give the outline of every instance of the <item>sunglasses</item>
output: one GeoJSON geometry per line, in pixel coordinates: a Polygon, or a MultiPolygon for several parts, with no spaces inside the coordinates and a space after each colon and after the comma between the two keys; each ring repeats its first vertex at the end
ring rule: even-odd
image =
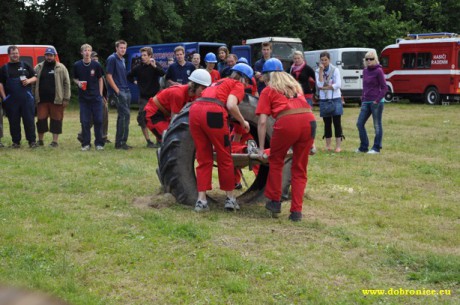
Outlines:
{"type": "Polygon", "coordinates": [[[375,59],[373,58],[367,58],[364,60],[369,61],[373,61],[375,59]]]}

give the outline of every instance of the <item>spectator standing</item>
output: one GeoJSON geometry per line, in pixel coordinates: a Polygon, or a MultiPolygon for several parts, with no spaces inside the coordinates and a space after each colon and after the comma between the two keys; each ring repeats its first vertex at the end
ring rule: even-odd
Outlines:
{"type": "MultiPolygon", "coordinates": [[[[103,95],[102,94],[103,103],[103,110],[102,132],[102,136],[104,143],[111,143],[111,142],[108,138],[108,116],[109,118],[108,109],[107,89],[107,85],[105,77],[104,76],[102,77],[103,81],[103,91],[102,89],[103,95]]],[[[99,62],[98,53],[92,50],[91,55],[91,59],[94,61],[99,62]]],[[[82,131],[80,131],[77,136],[77,138],[82,144],[83,139],[82,135],[82,131]]],[[[93,126],[93,122],[91,118],[91,122],[90,127],[91,129],[93,126]]]]}
{"type": "Polygon", "coordinates": [[[219,60],[217,64],[217,69],[220,74],[222,74],[222,70],[227,66],[227,58],[230,53],[229,52],[228,48],[224,46],[222,46],[218,48],[218,58],[219,60]]]}
{"type": "Polygon", "coordinates": [[[58,147],[58,138],[62,131],[64,112],[64,108],[68,106],[71,97],[70,80],[68,71],[63,64],[56,62],[56,50],[50,47],[45,50],[45,60],[35,66],[35,71],[37,75],[37,79],[35,87],[35,96],[37,107],[37,119],[38,145],[43,146],[44,133],[48,131],[52,133],[53,139],[49,147],[58,147]],[[48,118],[50,118],[49,128],[48,126],[48,118]]]}
{"type": "MultiPolygon", "coordinates": [[[[102,77],[103,81],[103,88],[102,92],[103,92],[102,96],[103,100],[103,117],[102,132],[102,136],[105,143],[111,143],[111,142],[108,138],[108,121],[109,115],[108,110],[108,99],[107,82],[105,78],[105,76],[102,77]]],[[[96,51],[92,51],[91,55],[91,59],[99,63],[99,59],[98,54],[96,51]]]]}
{"type": "Polygon", "coordinates": [[[382,148],[383,129],[382,124],[382,118],[384,106],[384,99],[387,89],[385,77],[381,66],[379,63],[377,54],[373,50],[366,53],[364,60],[363,81],[363,89],[361,109],[357,122],[357,126],[359,133],[360,141],[360,145],[356,152],[359,152],[371,154],[378,154],[382,148]],[[374,143],[371,149],[368,152],[369,141],[365,127],[367,121],[372,114],[372,116],[375,133],[374,143]]]}
{"type": "Polygon", "coordinates": [[[108,86],[109,99],[116,105],[118,113],[116,127],[116,132],[115,149],[120,149],[127,150],[133,148],[127,144],[129,134],[130,114],[131,95],[128,84],[125,60],[123,56],[126,54],[127,42],[123,40],[118,40],[115,44],[116,52],[109,56],[106,63],[106,77],[109,87],[108,86]]]}
{"type": "Polygon", "coordinates": [[[300,221],[302,217],[303,196],[307,181],[307,169],[309,152],[313,144],[316,131],[316,121],[311,108],[303,97],[303,92],[298,82],[289,74],[283,71],[282,62],[275,58],[266,61],[263,68],[263,76],[268,85],[262,92],[255,112],[259,116],[258,121],[259,155],[263,155],[266,133],[268,116],[272,116],[276,119],[270,143],[270,151],[269,162],[270,166],[265,194],[269,200],[266,204],[266,208],[276,214],[281,213],[282,177],[282,172],[288,150],[292,147],[293,153],[291,170],[292,176],[292,197],[289,220],[294,221],[300,221]]]}
{"type": "Polygon", "coordinates": [[[35,111],[35,104],[32,92],[31,84],[35,83],[37,79],[34,69],[26,63],[20,60],[20,53],[17,46],[12,45],[8,47],[7,51],[9,56],[10,62],[6,64],[1,68],[0,75],[0,96],[3,100],[4,105],[10,128],[10,132],[12,139],[12,148],[20,148],[21,136],[21,119],[22,119],[25,131],[26,138],[30,148],[34,148],[38,147],[36,140],[34,117],[35,111]]]}
{"type": "Polygon", "coordinates": [[[266,85],[262,77],[262,74],[263,66],[267,60],[271,58],[272,50],[272,44],[269,42],[265,42],[261,44],[261,46],[262,58],[260,59],[254,64],[255,78],[257,81],[257,86],[259,95],[266,85]]]}
{"type": "Polygon", "coordinates": [[[185,61],[185,49],[181,46],[177,46],[174,50],[175,57],[177,61],[169,66],[165,77],[167,86],[186,84],[188,83],[188,78],[195,69],[195,67],[192,63],[185,61]]]}
{"type": "Polygon", "coordinates": [[[192,61],[191,61],[195,68],[196,69],[198,69],[203,68],[200,63],[201,63],[201,57],[199,53],[194,53],[192,56],[192,61]]]}
{"type": "Polygon", "coordinates": [[[149,99],[157,94],[160,89],[159,78],[165,75],[165,73],[162,68],[158,65],[153,57],[153,50],[149,47],[140,48],[141,56],[141,64],[133,68],[128,74],[128,80],[137,84],[139,89],[140,98],[139,99],[139,110],[137,120],[147,143],[147,148],[155,148],[159,146],[150,140],[148,129],[146,125],[144,108],[147,104],[149,99]]]}
{"type": "Polygon", "coordinates": [[[238,60],[238,59],[237,55],[233,54],[229,54],[226,61],[227,63],[226,67],[221,71],[221,78],[225,78],[230,76],[232,73],[233,72],[232,69],[236,64],[238,60]]]}
{"type": "Polygon", "coordinates": [[[211,75],[212,84],[213,83],[217,81],[221,78],[220,75],[219,70],[218,72],[215,68],[217,61],[217,59],[214,53],[211,52],[206,54],[205,59],[206,68],[207,72],[211,75]]]}
{"type": "Polygon", "coordinates": [[[313,99],[314,91],[315,87],[310,84],[315,84],[315,73],[313,69],[305,62],[303,53],[300,51],[295,51],[293,55],[293,65],[291,66],[290,73],[299,83],[301,86],[305,97],[309,105],[313,108],[313,99]]]}
{"type": "Polygon", "coordinates": [[[103,150],[105,142],[102,137],[103,103],[102,93],[103,87],[103,70],[101,66],[98,62],[91,60],[92,47],[88,44],[81,45],[82,60],[77,61],[74,65],[74,74],[73,78],[79,89],[80,120],[82,128],[82,138],[81,151],[89,151],[91,146],[91,120],[94,125],[95,145],[97,150],[103,150]]]}
{"type": "Polygon", "coordinates": [[[339,153],[341,150],[341,142],[344,137],[343,135],[341,123],[341,117],[343,114],[343,107],[341,95],[341,79],[339,70],[330,63],[330,56],[329,52],[325,51],[320,54],[320,61],[319,68],[315,71],[316,83],[319,90],[320,108],[320,115],[323,119],[324,125],[324,137],[326,140],[326,150],[331,152],[332,134],[332,124],[334,124],[334,130],[336,141],[336,145],[335,152],[339,153]],[[333,111],[331,113],[327,113],[327,103],[332,103],[334,107],[333,111]]]}
{"type": "Polygon", "coordinates": [[[230,133],[228,126],[228,115],[231,114],[240,124],[247,133],[250,129],[249,124],[242,116],[237,105],[243,100],[245,94],[244,89],[244,84],[250,81],[253,75],[252,68],[244,64],[238,64],[233,67],[233,71],[230,77],[219,81],[203,91],[202,97],[197,99],[192,105],[190,109],[190,131],[196,147],[196,157],[198,164],[196,168],[198,198],[195,207],[196,212],[205,211],[209,209],[206,198],[206,191],[212,189],[213,147],[216,152],[217,156],[219,183],[221,189],[225,191],[227,196],[224,206],[226,210],[239,210],[239,206],[233,193],[235,186],[234,170],[233,161],[231,156],[230,133]]]}

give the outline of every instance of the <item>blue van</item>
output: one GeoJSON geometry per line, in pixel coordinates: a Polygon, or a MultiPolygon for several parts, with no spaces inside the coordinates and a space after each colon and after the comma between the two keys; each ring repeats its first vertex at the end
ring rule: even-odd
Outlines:
{"type": "MultiPolygon", "coordinates": [[[[185,60],[190,61],[194,53],[199,53],[201,56],[203,66],[204,64],[203,59],[207,53],[212,52],[217,55],[218,48],[226,45],[225,43],[207,42],[179,42],[177,43],[151,44],[132,46],[128,47],[126,54],[127,60],[126,65],[128,72],[133,68],[141,63],[141,56],[140,49],[144,47],[151,47],[153,50],[155,60],[166,72],[168,65],[168,58],[174,58],[174,49],[178,46],[183,46],[185,49],[185,60]]],[[[129,83],[132,97],[131,104],[138,104],[139,96],[139,91],[137,85],[129,83]]]]}

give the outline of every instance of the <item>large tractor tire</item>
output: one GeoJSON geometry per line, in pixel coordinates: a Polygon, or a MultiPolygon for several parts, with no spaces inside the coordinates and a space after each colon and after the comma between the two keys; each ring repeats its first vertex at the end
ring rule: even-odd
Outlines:
{"type": "MultiPolygon", "coordinates": [[[[195,146],[189,130],[189,112],[191,104],[187,104],[182,110],[172,121],[168,129],[163,136],[162,146],[157,150],[158,164],[157,173],[164,191],[172,194],[179,203],[187,205],[194,205],[197,198],[196,178],[194,165],[195,157],[195,146]]],[[[257,175],[252,183],[243,194],[238,197],[239,203],[248,203],[263,199],[263,191],[265,187],[268,175],[269,165],[261,165],[257,175]]],[[[257,140],[257,118],[255,114],[258,99],[251,95],[247,95],[239,105],[240,111],[243,116],[250,124],[252,137],[257,140]]],[[[290,182],[290,177],[291,159],[287,159],[283,171],[283,197],[286,198],[290,182]]],[[[268,123],[266,143],[270,144],[270,139],[272,134],[274,121],[270,118],[268,123]]]]}

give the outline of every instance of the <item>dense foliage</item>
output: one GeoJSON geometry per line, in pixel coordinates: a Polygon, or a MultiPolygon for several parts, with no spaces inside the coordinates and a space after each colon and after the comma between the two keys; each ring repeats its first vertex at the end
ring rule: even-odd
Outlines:
{"type": "Polygon", "coordinates": [[[182,0],[138,0],[15,0],[0,2],[0,44],[52,44],[56,46],[64,63],[69,64],[79,58],[79,47],[84,43],[90,43],[104,58],[114,51],[114,41],[121,38],[127,40],[130,45],[182,41],[213,41],[224,42],[229,45],[238,44],[244,39],[265,36],[281,36],[298,37],[302,39],[306,50],[324,48],[355,46],[360,47],[373,47],[379,50],[409,32],[460,32],[458,17],[460,2],[456,0],[409,0],[405,1],[387,0],[325,0],[321,1],[305,0],[255,0],[251,1],[243,0],[182,0]]]}

